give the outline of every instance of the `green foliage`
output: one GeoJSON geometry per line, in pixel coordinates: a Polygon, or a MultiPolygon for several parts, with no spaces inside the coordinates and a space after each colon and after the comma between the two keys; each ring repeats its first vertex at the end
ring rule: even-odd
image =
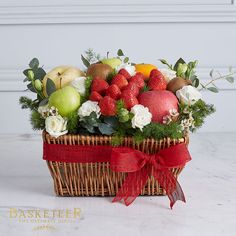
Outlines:
{"type": "Polygon", "coordinates": [[[35,130],[43,130],[45,127],[45,121],[37,111],[33,110],[31,113],[30,120],[32,127],[35,130]]]}
{"type": "Polygon", "coordinates": [[[22,109],[24,109],[37,110],[38,106],[38,101],[36,100],[33,101],[33,100],[25,96],[22,96],[21,98],[20,96],[19,103],[20,104],[22,109]]]}
{"type": "Polygon", "coordinates": [[[67,127],[68,133],[72,134],[76,134],[78,133],[79,125],[79,119],[78,114],[77,112],[73,112],[69,114],[67,118],[67,127]]]}
{"type": "Polygon", "coordinates": [[[197,101],[197,102],[190,106],[184,104],[180,104],[179,106],[180,114],[179,120],[182,121],[180,120],[188,119],[189,115],[190,111],[191,112],[194,119],[194,125],[195,127],[189,130],[193,132],[197,130],[196,129],[201,127],[204,123],[205,118],[215,112],[215,110],[214,105],[210,104],[207,104],[202,100],[201,99],[197,101]]]}
{"type": "Polygon", "coordinates": [[[81,94],[81,103],[83,103],[87,101],[89,97],[90,93],[91,83],[92,85],[92,80],[93,80],[91,76],[88,76],[85,81],[85,94],[82,96],[81,94]]]}
{"type": "Polygon", "coordinates": [[[141,143],[144,139],[148,138],[152,138],[158,140],[169,137],[175,139],[181,138],[183,136],[181,128],[179,123],[173,122],[167,125],[162,124],[158,123],[151,123],[148,125],[144,127],[142,131],[139,129],[133,129],[131,125],[131,121],[126,123],[121,125],[121,126],[112,138],[112,145],[117,146],[121,144],[125,136],[133,136],[134,139],[136,143],[141,143]]]}
{"type": "Polygon", "coordinates": [[[101,60],[101,58],[100,54],[95,53],[93,49],[89,49],[85,51],[85,56],[81,55],[81,59],[86,68],[87,68],[93,63],[97,62],[101,60]]]}
{"type": "Polygon", "coordinates": [[[227,74],[225,75],[221,75],[221,73],[217,71],[215,73],[214,69],[211,70],[209,74],[211,78],[211,79],[208,83],[204,84],[200,83],[201,87],[201,90],[205,89],[206,90],[216,93],[220,92],[219,91],[215,83],[216,81],[220,80],[224,80],[232,84],[233,82],[234,84],[234,77],[236,73],[236,71],[232,71],[232,67],[229,67],[229,70],[227,74]],[[217,74],[217,76],[214,75],[217,74]]]}
{"type": "Polygon", "coordinates": [[[23,74],[27,77],[22,81],[24,82],[28,82],[27,87],[28,90],[32,92],[37,94],[37,98],[39,101],[39,102],[45,98],[45,97],[42,91],[42,81],[46,73],[42,67],[39,67],[39,61],[37,58],[33,58],[30,62],[29,64],[29,68],[25,69],[23,72],[23,74]]]}
{"type": "Polygon", "coordinates": [[[194,87],[198,87],[200,83],[200,82],[196,75],[196,70],[195,70],[198,63],[198,61],[197,60],[193,61],[191,61],[188,63],[187,63],[183,60],[185,59],[179,58],[173,66],[170,64],[164,59],[160,59],[160,62],[165,65],[170,69],[176,71],[176,76],[191,80],[194,87]]]}
{"type": "Polygon", "coordinates": [[[54,92],[56,91],[56,87],[54,82],[50,79],[48,77],[46,84],[46,91],[48,96],[49,96],[54,92]]]}
{"type": "Polygon", "coordinates": [[[123,49],[118,49],[117,54],[117,56],[122,57],[120,56],[125,56],[122,50],[123,49]]]}

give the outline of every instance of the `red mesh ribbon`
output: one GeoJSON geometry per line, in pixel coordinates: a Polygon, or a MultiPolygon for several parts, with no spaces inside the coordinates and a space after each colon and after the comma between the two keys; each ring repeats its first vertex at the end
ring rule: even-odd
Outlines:
{"type": "Polygon", "coordinates": [[[110,162],[110,168],[116,172],[126,172],[128,174],[122,186],[117,193],[115,199],[114,197],[113,202],[119,201],[123,199],[127,206],[131,204],[142,191],[149,177],[153,176],[159,183],[166,192],[170,200],[170,207],[172,208],[177,199],[185,202],[184,194],[178,182],[170,170],[170,168],[179,167],[183,167],[187,161],[192,160],[186,146],[184,143],[178,144],[162,150],[153,155],[149,155],[135,149],[123,147],[99,146],[77,146],[57,144],[50,144],[44,143],[43,159],[52,161],[84,163],[105,162],[110,162]]]}

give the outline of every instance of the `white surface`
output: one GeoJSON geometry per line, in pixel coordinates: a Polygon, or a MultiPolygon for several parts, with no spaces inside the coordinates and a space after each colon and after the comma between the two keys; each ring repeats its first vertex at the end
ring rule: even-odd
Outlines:
{"type": "Polygon", "coordinates": [[[179,181],[185,193],[187,203],[177,202],[173,210],[169,209],[168,197],[139,197],[129,208],[121,204],[111,204],[111,198],[60,198],[54,196],[52,183],[45,162],[41,160],[42,150],[40,136],[21,135],[23,136],[0,135],[1,162],[0,169],[0,187],[1,191],[0,204],[1,208],[0,229],[0,235],[26,235],[87,235],[128,235],[132,236],[147,235],[158,235],[167,236],[171,235],[182,236],[216,236],[220,235],[231,236],[236,235],[235,224],[235,216],[236,208],[235,201],[236,187],[235,183],[236,175],[235,146],[236,140],[236,133],[194,134],[190,141],[190,151],[192,155],[192,160],[181,174],[179,181]],[[20,223],[15,219],[9,219],[9,207],[24,209],[65,209],[81,208],[82,212],[81,219],[76,223],[61,223],[51,224],[55,230],[48,230],[34,231],[33,227],[43,224],[31,223],[20,223]]]}

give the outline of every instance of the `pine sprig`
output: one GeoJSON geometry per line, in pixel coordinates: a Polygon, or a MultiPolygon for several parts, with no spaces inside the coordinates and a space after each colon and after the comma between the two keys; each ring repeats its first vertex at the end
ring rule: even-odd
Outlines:
{"type": "Polygon", "coordinates": [[[21,98],[20,96],[19,103],[20,104],[22,109],[30,109],[31,111],[36,110],[37,110],[38,106],[38,102],[37,100],[33,101],[33,100],[25,96],[22,96],[21,98]]]}
{"type": "Polygon", "coordinates": [[[190,128],[190,131],[194,132],[204,124],[205,118],[215,112],[215,108],[214,105],[210,104],[206,104],[203,100],[200,99],[195,103],[193,105],[189,106],[185,104],[180,104],[179,107],[180,111],[180,115],[179,119],[181,123],[181,120],[188,119],[190,111],[192,114],[193,119],[194,117],[194,127],[190,128]]]}
{"type": "Polygon", "coordinates": [[[67,118],[68,118],[67,124],[67,128],[68,132],[72,134],[76,134],[78,133],[79,125],[79,120],[78,113],[76,112],[71,113],[67,118]]]}
{"type": "Polygon", "coordinates": [[[37,111],[32,111],[31,114],[30,118],[30,122],[32,126],[33,130],[43,130],[45,127],[45,121],[37,111]]]}

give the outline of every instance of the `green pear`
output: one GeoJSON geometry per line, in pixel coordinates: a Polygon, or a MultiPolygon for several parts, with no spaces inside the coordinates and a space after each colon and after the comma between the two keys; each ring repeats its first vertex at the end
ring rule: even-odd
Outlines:
{"type": "Polygon", "coordinates": [[[53,93],[51,95],[49,98],[49,107],[51,107],[53,106],[57,108],[60,115],[65,117],[67,116],[78,109],[81,103],[80,95],[76,90],[76,89],[70,86],[66,86],[60,89],[59,89],[53,93]]]}
{"type": "Polygon", "coordinates": [[[122,61],[118,58],[109,58],[101,60],[102,63],[105,64],[109,65],[114,69],[122,63],[122,61]]]}

